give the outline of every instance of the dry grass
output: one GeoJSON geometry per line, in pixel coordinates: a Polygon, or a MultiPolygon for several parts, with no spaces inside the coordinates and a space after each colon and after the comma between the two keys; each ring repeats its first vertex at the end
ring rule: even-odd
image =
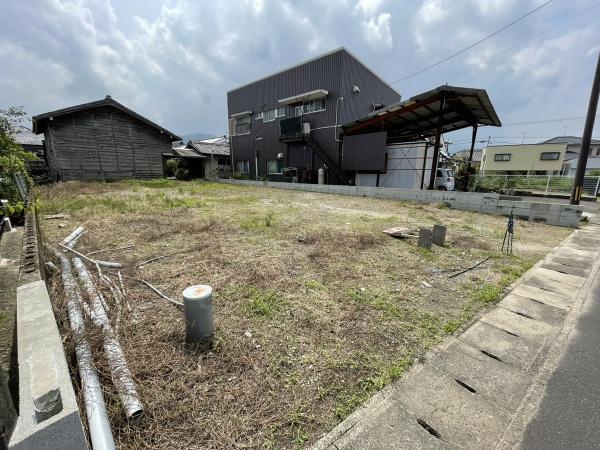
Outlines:
{"type": "MultiPolygon", "coordinates": [[[[101,356],[96,361],[103,375],[116,438],[121,448],[296,448],[313,442],[376,391],[403,374],[403,370],[446,335],[457,330],[479,311],[499,299],[504,288],[570,232],[566,229],[518,222],[513,257],[499,254],[506,219],[409,203],[196,182],[154,181],[150,182],[94,183],[66,183],[40,189],[42,214],[69,213],[69,220],[41,223],[45,240],[57,242],[79,224],[89,229],[77,246],[83,252],[134,244],[134,249],[102,256],[127,263],[127,274],[147,280],[175,299],[190,284],[205,283],[214,286],[216,342],[209,354],[185,346],[182,311],[139,285],[128,283],[127,300],[133,311],[123,308],[119,336],[148,414],[140,425],[130,426],[125,422],[101,356]],[[417,248],[413,240],[396,240],[381,233],[390,226],[416,227],[435,223],[448,224],[447,246],[429,251],[417,248]],[[477,270],[450,280],[447,275],[490,256],[494,258],[477,270]],[[172,256],[139,269],[138,262],[165,254],[172,256]]],[[[64,317],[59,285],[55,284],[55,306],[64,317]]]]}

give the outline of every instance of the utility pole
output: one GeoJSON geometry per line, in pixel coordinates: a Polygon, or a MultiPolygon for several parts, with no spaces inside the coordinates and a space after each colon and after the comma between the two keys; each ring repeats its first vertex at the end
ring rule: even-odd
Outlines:
{"type": "Polygon", "coordinates": [[[591,138],[594,126],[595,119],[600,91],[600,53],[599,53],[588,109],[579,157],[571,195],[570,204],[574,205],[578,205],[581,198],[583,184],[589,151],[591,138]]]}

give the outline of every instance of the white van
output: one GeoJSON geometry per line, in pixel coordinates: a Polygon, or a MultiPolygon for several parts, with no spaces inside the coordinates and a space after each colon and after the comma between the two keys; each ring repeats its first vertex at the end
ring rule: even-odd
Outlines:
{"type": "Polygon", "coordinates": [[[451,191],[455,189],[455,183],[453,174],[450,169],[442,168],[438,168],[437,171],[435,181],[435,189],[442,190],[451,191]]]}

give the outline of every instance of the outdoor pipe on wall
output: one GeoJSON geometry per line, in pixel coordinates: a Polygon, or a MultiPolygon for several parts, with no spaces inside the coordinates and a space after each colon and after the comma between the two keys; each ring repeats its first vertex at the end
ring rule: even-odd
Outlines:
{"type": "Polygon", "coordinates": [[[341,142],[340,138],[339,140],[338,137],[337,131],[338,125],[338,108],[339,102],[345,100],[343,99],[345,98],[341,97],[336,100],[335,125],[334,128],[334,138],[336,142],[341,142]]]}
{"type": "Polygon", "coordinates": [[[102,388],[95,368],[93,363],[91,347],[89,343],[85,338],[85,328],[83,314],[81,308],[82,300],[77,288],[77,283],[72,273],[71,265],[67,256],[61,252],[54,251],[56,257],[60,260],[62,268],[62,280],[67,300],[67,307],[70,325],[76,342],[76,347],[75,351],[79,372],[91,443],[94,450],[115,450],[115,445],[102,392],[102,388]]]}

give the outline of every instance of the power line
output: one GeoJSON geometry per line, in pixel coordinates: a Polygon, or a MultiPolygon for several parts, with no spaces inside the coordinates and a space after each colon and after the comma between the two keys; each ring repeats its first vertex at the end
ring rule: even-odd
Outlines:
{"type": "MultiPolygon", "coordinates": [[[[517,48],[521,48],[531,41],[540,37],[574,19],[585,13],[590,10],[600,5],[600,2],[596,2],[590,6],[580,11],[572,16],[537,34],[528,39],[510,47],[508,47],[495,53],[494,58],[509,51],[517,48]]],[[[468,71],[473,70],[473,67],[468,67],[445,77],[446,81],[468,71]]]]}
{"type": "Polygon", "coordinates": [[[453,58],[460,55],[465,52],[486,41],[505,30],[545,7],[555,0],[549,0],[513,21],[474,43],[436,62],[413,73],[390,83],[391,84],[395,84],[404,81],[420,74],[435,67],[436,67],[453,58]]]}
{"type": "MultiPolygon", "coordinates": [[[[517,122],[505,124],[501,125],[504,127],[521,125],[538,124],[545,123],[558,122],[576,120],[580,120],[585,119],[585,116],[579,116],[577,117],[556,118],[554,119],[546,119],[537,121],[517,122]]],[[[600,115],[595,116],[600,118],[600,115]]]]}

